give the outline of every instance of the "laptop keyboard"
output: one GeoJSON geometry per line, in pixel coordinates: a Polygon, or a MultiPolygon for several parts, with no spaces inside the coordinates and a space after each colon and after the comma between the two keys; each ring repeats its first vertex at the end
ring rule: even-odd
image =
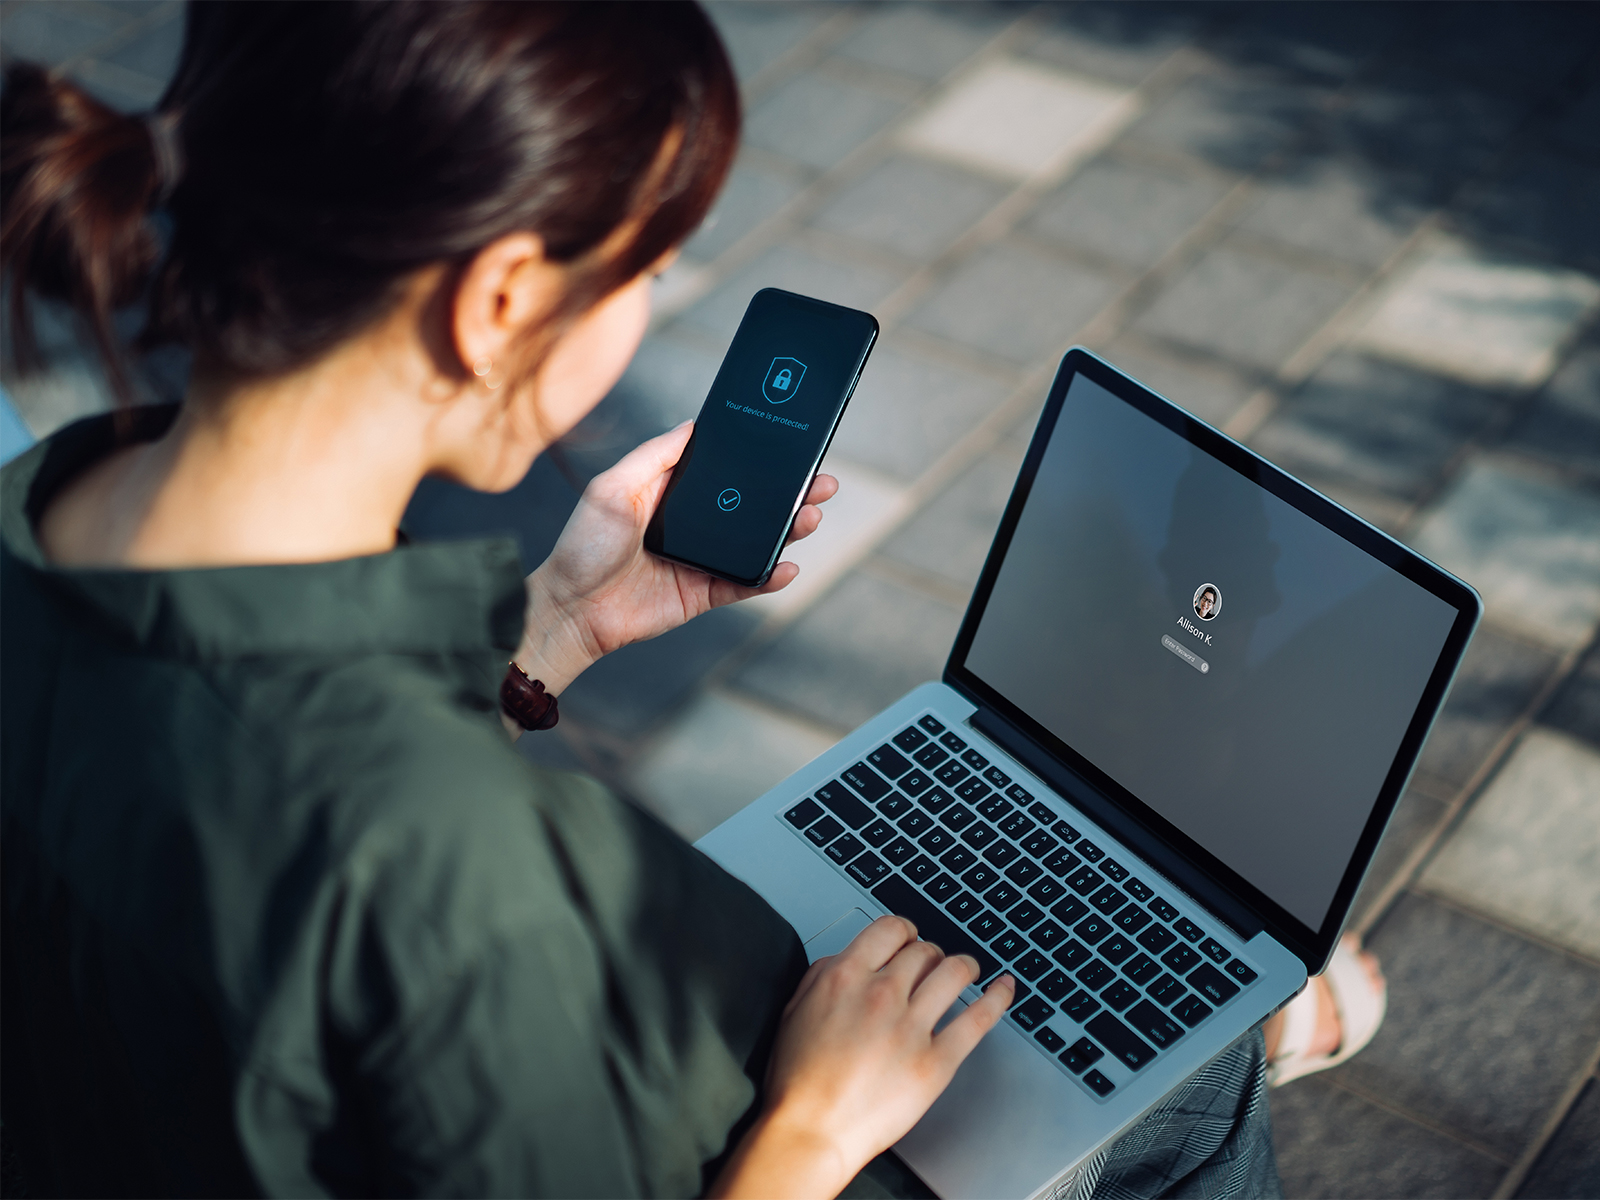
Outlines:
{"type": "Polygon", "coordinates": [[[1256,980],[1258,973],[1208,933],[1204,924],[1164,898],[929,713],[782,814],[782,819],[887,910],[911,918],[923,939],[978,960],[981,985],[1003,969],[1011,971],[1018,988],[1007,1017],[1094,1096],[1108,1098],[1126,1072],[1138,1072],[1256,980]]]}

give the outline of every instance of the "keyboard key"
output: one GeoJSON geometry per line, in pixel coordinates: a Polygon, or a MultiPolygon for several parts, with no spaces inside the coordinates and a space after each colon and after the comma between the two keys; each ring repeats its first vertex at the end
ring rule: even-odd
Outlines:
{"type": "Polygon", "coordinates": [[[1021,852],[1012,844],[1003,840],[996,840],[993,845],[983,852],[982,857],[997,868],[1003,869],[1018,858],[1021,852]]]}
{"type": "Polygon", "coordinates": [[[1098,991],[1115,977],[1114,972],[1102,961],[1094,959],[1078,970],[1077,975],[1078,981],[1091,991],[1098,991]]]}
{"type": "Polygon", "coordinates": [[[919,855],[903,868],[908,878],[919,884],[925,883],[939,873],[938,865],[925,855],[919,855]]]}
{"type": "Polygon", "coordinates": [[[1075,1074],[1080,1073],[1103,1057],[1103,1051],[1087,1038],[1081,1038],[1059,1059],[1075,1074]]]}
{"type": "Polygon", "coordinates": [[[1082,857],[1092,863],[1096,863],[1104,856],[1105,852],[1095,844],[1085,839],[1080,841],[1075,848],[1082,857]]]}
{"type": "Polygon", "coordinates": [[[976,777],[972,777],[956,787],[955,792],[962,800],[979,807],[980,812],[984,811],[981,805],[985,798],[990,796],[991,792],[990,788],[976,777]]]}
{"type": "Polygon", "coordinates": [[[935,786],[919,797],[918,802],[921,807],[933,813],[937,814],[955,802],[955,798],[943,788],[935,786]]]}
{"type": "Polygon", "coordinates": [[[1255,981],[1258,977],[1256,972],[1239,959],[1233,959],[1223,967],[1223,971],[1238,983],[1246,987],[1255,981]]]}
{"type": "Polygon", "coordinates": [[[1051,915],[1065,925],[1074,925],[1090,911],[1084,902],[1073,896],[1067,896],[1050,909],[1051,915]]]}
{"type": "Polygon", "coordinates": [[[1003,880],[984,893],[984,899],[987,904],[998,911],[1003,912],[1008,909],[1021,898],[1021,892],[1008,882],[1003,880]]]}
{"type": "Polygon", "coordinates": [[[890,780],[896,779],[911,768],[911,763],[890,745],[884,744],[872,752],[867,757],[867,762],[881,774],[890,780]]]}
{"type": "Polygon", "coordinates": [[[990,766],[984,773],[984,779],[996,788],[1004,788],[1011,783],[1011,777],[996,767],[990,766]]]}
{"type": "Polygon", "coordinates": [[[1009,837],[1020,841],[1036,828],[1036,823],[1019,810],[1010,814],[1000,825],[1001,831],[1009,837]]]}
{"type": "Polygon", "coordinates": [[[1128,877],[1129,871],[1114,859],[1108,859],[1099,865],[1103,873],[1116,882],[1121,882],[1128,877]]]}
{"type": "Polygon", "coordinates": [[[1108,884],[1093,895],[1090,899],[1091,905],[1103,914],[1109,916],[1117,911],[1127,903],[1127,896],[1112,885],[1108,884]]]}
{"type": "Polygon", "coordinates": [[[1129,1010],[1124,1019],[1135,1029],[1159,1049],[1164,1049],[1175,1043],[1183,1034],[1185,1030],[1149,1001],[1141,1001],[1129,1010]]]}
{"type": "Polygon", "coordinates": [[[1031,986],[1013,977],[1014,991],[1012,1000],[1009,1008],[1013,1010],[1028,999],[1032,992],[1031,986]]]}
{"type": "Polygon", "coordinates": [[[1059,849],[1045,857],[1043,863],[1046,869],[1059,878],[1078,867],[1082,861],[1079,857],[1065,848],[1059,849]]]}
{"type": "Polygon", "coordinates": [[[1180,943],[1173,946],[1167,953],[1162,956],[1161,961],[1175,973],[1181,976],[1186,975],[1201,961],[1199,954],[1187,945],[1180,943]]]}
{"type": "Polygon", "coordinates": [[[969,776],[970,772],[955,760],[951,760],[940,767],[934,772],[934,777],[940,782],[948,786],[953,786],[958,784],[969,776]]]}
{"type": "Polygon", "coordinates": [[[870,802],[878,801],[891,790],[890,785],[863,762],[859,762],[842,772],[841,778],[870,802]]]}
{"type": "Polygon", "coordinates": [[[1162,921],[1171,922],[1179,919],[1179,912],[1164,900],[1159,897],[1149,902],[1149,908],[1162,921]]]}
{"type": "Polygon", "coordinates": [[[977,805],[978,811],[985,819],[996,822],[1003,820],[1014,810],[1014,806],[1000,794],[995,793],[977,805]]]}
{"type": "Polygon", "coordinates": [[[1065,1039],[1048,1026],[1042,1026],[1034,1032],[1034,1038],[1044,1047],[1047,1052],[1054,1054],[1061,1050],[1065,1043],[1065,1039]]]}
{"type": "Polygon", "coordinates": [[[1136,988],[1124,981],[1117,980],[1104,989],[1100,994],[1101,1000],[1113,1011],[1121,1012],[1139,998],[1140,994],[1136,988]]]}
{"type": "Polygon", "coordinates": [[[1029,887],[1029,895],[1043,905],[1052,905],[1058,898],[1067,895],[1065,888],[1053,879],[1045,878],[1040,878],[1029,887]]]}
{"type": "Polygon", "coordinates": [[[1110,1094],[1115,1089],[1115,1084],[1098,1070],[1088,1070],[1082,1077],[1084,1083],[1099,1096],[1104,1097],[1110,1094]]]}
{"type": "Polygon", "coordinates": [[[1033,802],[1032,795],[1019,787],[1013,787],[1006,792],[1008,796],[1020,804],[1029,804],[1028,810],[1030,815],[1047,827],[1054,823],[1058,819],[1054,811],[1042,802],[1033,802]]]}
{"type": "Polygon", "coordinates": [[[1230,956],[1230,952],[1220,943],[1213,938],[1208,937],[1200,943],[1199,948],[1203,954],[1219,965],[1225,963],[1230,956]]]}
{"type": "Polygon", "coordinates": [[[1182,996],[1186,994],[1186,990],[1180,981],[1170,974],[1163,974],[1155,983],[1146,988],[1147,993],[1159,1003],[1169,1005],[1182,996]]]}
{"type": "Polygon", "coordinates": [[[1061,838],[1063,842],[1069,845],[1078,840],[1081,835],[1074,827],[1064,820],[1056,821],[1051,827],[1052,832],[1061,838]]]}
{"type": "Polygon", "coordinates": [[[1025,900],[1009,911],[1008,918],[1014,926],[1022,930],[1028,930],[1044,918],[1044,912],[1030,901],[1025,900]]]}
{"type": "Polygon", "coordinates": [[[989,765],[989,760],[975,749],[970,749],[961,755],[963,762],[976,771],[980,771],[989,765]]]}
{"type": "Polygon", "coordinates": [[[1067,878],[1067,884],[1081,895],[1088,895],[1099,889],[1104,882],[1104,878],[1090,867],[1084,866],[1075,873],[1067,878]]]}
{"type": "Polygon", "coordinates": [[[1028,854],[1038,859],[1043,859],[1053,851],[1058,844],[1057,840],[1042,829],[1035,832],[1021,842],[1022,847],[1028,854]]]}
{"type": "Polygon", "coordinates": [[[786,820],[797,829],[803,829],[816,821],[823,813],[822,807],[810,798],[802,801],[784,814],[786,820]]]}
{"type": "Polygon", "coordinates": [[[1091,915],[1078,924],[1074,929],[1074,933],[1085,942],[1092,945],[1107,937],[1111,932],[1111,925],[1101,917],[1091,915]]]}
{"type": "Polygon", "coordinates": [[[1054,1001],[1059,1003],[1063,998],[1076,989],[1077,984],[1062,971],[1058,969],[1053,971],[1042,979],[1038,984],[1040,992],[1054,1001]]]}
{"type": "Polygon", "coordinates": [[[1173,923],[1174,930],[1187,941],[1193,943],[1205,936],[1203,930],[1187,918],[1180,918],[1173,923]]]}
{"type": "Polygon", "coordinates": [[[1159,955],[1175,942],[1175,935],[1162,925],[1153,925],[1137,936],[1138,943],[1153,954],[1159,955]]]}
{"type": "Polygon", "coordinates": [[[1037,982],[1042,975],[1053,969],[1050,960],[1036,950],[1031,949],[1013,963],[1013,970],[1019,975],[1030,982],[1037,982]]]}
{"type": "Polygon", "coordinates": [[[1188,984],[1212,1003],[1218,1005],[1225,1003],[1239,993],[1239,987],[1210,964],[1203,964],[1187,976],[1188,984]]]}
{"type": "Polygon", "coordinates": [[[990,941],[990,947],[999,957],[1008,962],[1028,948],[1027,939],[1014,931],[1009,930],[990,941]]]}
{"type": "Polygon", "coordinates": [[[1137,878],[1130,878],[1122,886],[1137,900],[1141,902],[1147,902],[1152,899],[1154,894],[1152,889],[1137,878]]]}
{"type": "Polygon", "coordinates": [[[877,804],[878,811],[891,820],[897,819],[913,809],[914,805],[909,798],[895,791],[877,804]]]}
{"type": "Polygon", "coordinates": [[[971,869],[962,876],[964,884],[976,892],[986,891],[998,881],[1000,877],[997,871],[985,864],[981,863],[971,869]]]}
{"type": "Polygon", "coordinates": [[[846,872],[864,886],[870,888],[875,886],[891,872],[890,866],[875,854],[869,852],[861,855],[849,864],[846,872]]]}
{"type": "Polygon", "coordinates": [[[975,849],[981,850],[995,840],[999,835],[993,827],[983,822],[977,821],[961,835],[962,840],[975,849]]]}
{"type": "Polygon", "coordinates": [[[1121,967],[1123,974],[1140,986],[1145,985],[1162,973],[1160,965],[1147,954],[1140,953],[1121,967]]]}
{"type": "Polygon", "coordinates": [[[1132,941],[1123,934],[1117,933],[1102,944],[1099,948],[1099,953],[1108,961],[1114,965],[1119,965],[1132,955],[1136,949],[1132,941]]]}
{"type": "Polygon", "coordinates": [[[1061,948],[1053,952],[1054,960],[1069,970],[1075,970],[1093,957],[1092,951],[1074,939],[1069,939],[1061,948]]]}
{"type": "Polygon", "coordinates": [[[937,767],[949,758],[949,754],[936,744],[930,743],[913,755],[914,762],[927,770],[931,770],[937,767]]]}
{"type": "Polygon", "coordinates": [[[958,753],[966,749],[966,742],[953,732],[949,732],[944,734],[939,740],[941,744],[948,748],[952,752],[958,753]]]}
{"type": "Polygon", "coordinates": [[[1035,943],[1043,950],[1050,951],[1067,937],[1066,929],[1052,920],[1047,920],[1032,931],[1031,935],[1035,943]]]}
{"type": "Polygon", "coordinates": [[[1118,928],[1131,935],[1136,934],[1152,921],[1150,914],[1136,904],[1129,904],[1117,912],[1113,918],[1113,922],[1118,928]]]}
{"type": "Polygon", "coordinates": [[[928,853],[934,855],[940,855],[955,844],[955,835],[942,827],[934,826],[918,839],[918,844],[928,853]]]}
{"type": "Polygon", "coordinates": [[[910,841],[903,837],[897,837],[894,841],[885,846],[882,851],[884,857],[895,866],[900,866],[916,855],[916,848],[910,841]]]}
{"type": "Polygon", "coordinates": [[[918,768],[906,774],[898,781],[899,788],[911,797],[916,797],[933,786],[933,779],[918,768]]]}
{"type": "Polygon", "coordinates": [[[940,814],[940,820],[948,828],[958,833],[976,819],[976,815],[967,807],[957,803],[940,814]]]}
{"type": "Polygon", "coordinates": [[[1082,1025],[1099,1011],[1101,1006],[1091,993],[1081,988],[1063,1003],[1062,1012],[1070,1019],[1082,1025]]]}
{"type": "Polygon", "coordinates": [[[852,835],[847,834],[833,842],[826,848],[825,852],[828,857],[840,865],[845,865],[865,850],[864,844],[852,835]]]}
{"type": "Polygon", "coordinates": [[[861,838],[874,848],[881,847],[886,842],[895,836],[895,830],[889,823],[880,818],[875,820],[860,832],[861,838]]]}
{"type": "Polygon", "coordinates": [[[997,915],[989,911],[983,911],[975,918],[968,922],[967,927],[981,940],[985,942],[1005,931],[1005,925],[997,915]]]}
{"type": "Polygon", "coordinates": [[[976,854],[968,848],[964,846],[957,845],[941,856],[940,860],[943,865],[953,873],[959,874],[965,871],[978,861],[976,854]]]}
{"type": "Polygon", "coordinates": [[[872,811],[838,782],[832,782],[818,789],[815,796],[835,816],[851,829],[860,829],[872,819],[872,811]]]}
{"type": "Polygon", "coordinates": [[[918,719],[917,724],[932,735],[937,735],[941,733],[945,730],[945,726],[931,715],[926,715],[918,719]]]}
{"type": "Polygon", "coordinates": [[[892,740],[901,750],[907,753],[914,751],[928,741],[927,734],[914,726],[901,730],[892,740]]]}
{"type": "Polygon", "coordinates": [[[1000,964],[982,944],[900,876],[891,875],[872,890],[872,895],[887,911],[907,918],[916,926],[920,937],[940,947],[948,954],[969,954],[979,963],[979,981],[987,979],[999,969],[1000,964]]]}
{"type": "Polygon", "coordinates": [[[1011,1017],[1024,1029],[1033,1030],[1038,1028],[1055,1013],[1055,1009],[1039,997],[1035,996],[1021,1004],[1013,1007],[1010,1012],[1011,1017]]]}
{"type": "Polygon", "coordinates": [[[945,872],[941,872],[922,886],[923,890],[937,903],[944,904],[954,897],[961,889],[959,884],[952,876],[945,872]]]}
{"type": "Polygon", "coordinates": [[[1110,1013],[1102,1013],[1085,1023],[1086,1031],[1115,1058],[1134,1070],[1139,1070],[1155,1058],[1157,1054],[1130,1029],[1110,1013]]]}
{"type": "Polygon", "coordinates": [[[934,821],[932,817],[918,809],[913,809],[900,819],[896,824],[901,831],[913,838],[919,837],[930,829],[934,827],[934,821]]]}
{"type": "Polygon", "coordinates": [[[831,817],[827,817],[808,828],[805,832],[806,837],[819,846],[826,845],[844,831],[844,827],[831,817]]]}
{"type": "Polygon", "coordinates": [[[1192,1028],[1210,1015],[1214,1010],[1194,995],[1187,995],[1182,999],[1172,1006],[1173,1013],[1186,1025],[1192,1028]]]}
{"type": "Polygon", "coordinates": [[[969,892],[964,891],[953,900],[946,903],[945,907],[948,912],[962,924],[974,917],[982,910],[982,903],[969,892]]]}

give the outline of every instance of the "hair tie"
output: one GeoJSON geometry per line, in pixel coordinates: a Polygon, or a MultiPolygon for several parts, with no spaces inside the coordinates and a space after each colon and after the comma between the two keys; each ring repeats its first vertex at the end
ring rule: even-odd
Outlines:
{"type": "Polygon", "coordinates": [[[156,111],[146,114],[143,120],[152,144],[158,175],[158,187],[154,207],[160,207],[170,199],[183,173],[183,153],[178,137],[178,118],[176,114],[156,111]]]}

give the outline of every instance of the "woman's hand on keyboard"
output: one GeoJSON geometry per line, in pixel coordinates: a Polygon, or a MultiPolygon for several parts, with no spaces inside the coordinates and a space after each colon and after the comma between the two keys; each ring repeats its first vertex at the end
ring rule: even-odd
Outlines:
{"type": "Polygon", "coordinates": [[[880,917],[839,954],[816,961],[807,972],[786,1009],[769,1070],[766,1109],[742,1142],[712,1191],[715,1196],[835,1196],[864,1165],[907,1133],[948,1085],[959,1065],[1005,1012],[1015,992],[1010,976],[1003,976],[937,1034],[933,1029],[962,991],[977,978],[977,965],[969,956],[947,956],[934,945],[917,941],[915,928],[902,917],[880,917]]]}

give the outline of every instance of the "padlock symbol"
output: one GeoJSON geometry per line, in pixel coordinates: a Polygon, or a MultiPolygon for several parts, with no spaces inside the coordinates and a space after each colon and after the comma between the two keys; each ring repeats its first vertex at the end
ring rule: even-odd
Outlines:
{"type": "Polygon", "coordinates": [[[796,358],[781,356],[773,359],[762,384],[763,395],[770,404],[782,404],[797,395],[805,377],[806,365],[796,358]]]}
{"type": "Polygon", "coordinates": [[[783,368],[774,379],[773,384],[774,388],[781,391],[787,391],[791,380],[791,371],[787,368],[783,368]]]}

